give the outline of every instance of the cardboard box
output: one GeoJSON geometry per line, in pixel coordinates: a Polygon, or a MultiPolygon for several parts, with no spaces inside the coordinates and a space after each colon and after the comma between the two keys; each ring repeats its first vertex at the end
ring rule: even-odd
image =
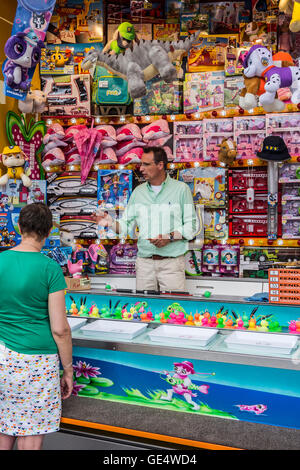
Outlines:
{"type": "Polygon", "coordinates": [[[91,288],[91,286],[90,281],[88,277],[74,278],[73,278],[69,276],[65,276],[65,280],[67,285],[67,289],[70,291],[85,290],[90,290],[91,288]]]}

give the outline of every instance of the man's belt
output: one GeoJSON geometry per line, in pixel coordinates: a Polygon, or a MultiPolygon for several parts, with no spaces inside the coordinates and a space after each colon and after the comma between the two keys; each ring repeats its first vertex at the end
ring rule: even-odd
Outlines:
{"type": "Polygon", "coordinates": [[[164,256],[154,254],[155,255],[153,255],[145,258],[148,259],[156,260],[169,259],[174,259],[174,257],[164,256]]]}

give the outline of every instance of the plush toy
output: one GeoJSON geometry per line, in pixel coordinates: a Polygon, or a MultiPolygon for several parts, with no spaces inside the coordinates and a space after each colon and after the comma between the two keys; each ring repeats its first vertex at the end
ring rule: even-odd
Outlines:
{"type": "Polygon", "coordinates": [[[300,31],[300,0],[280,0],[279,5],[279,11],[283,12],[287,15],[292,17],[292,18],[289,25],[290,32],[291,31],[295,33],[300,31]]]}
{"type": "Polygon", "coordinates": [[[251,109],[257,106],[257,98],[259,95],[259,105],[263,107],[267,112],[282,111],[284,108],[284,103],[278,99],[277,94],[278,90],[282,88],[290,88],[292,92],[292,102],[297,105],[300,101],[300,69],[294,66],[291,56],[287,53],[281,52],[274,54],[273,59],[271,52],[264,46],[256,45],[251,47],[244,60],[244,82],[245,86],[240,95],[239,105],[244,109],[251,109]]]}
{"type": "Polygon", "coordinates": [[[167,82],[174,81],[177,77],[177,70],[172,62],[184,56],[198,39],[199,31],[184,40],[174,42],[153,40],[154,41],[141,40],[137,43],[133,43],[131,47],[126,49],[124,53],[114,54],[112,55],[103,51],[93,49],[88,52],[81,64],[84,71],[93,68],[96,64],[106,68],[113,73],[128,81],[128,89],[130,94],[133,99],[141,97],[147,93],[145,82],[159,74],[163,80],[167,82]]]}
{"type": "Polygon", "coordinates": [[[218,155],[218,157],[219,161],[227,165],[229,165],[233,163],[237,155],[237,146],[236,142],[231,139],[223,139],[220,145],[219,144],[220,149],[218,155]]]}
{"type": "Polygon", "coordinates": [[[25,114],[33,113],[40,114],[44,112],[46,107],[47,98],[45,94],[45,93],[40,90],[29,90],[28,92],[25,100],[19,100],[18,103],[18,107],[21,112],[25,114]]]}
{"type": "Polygon", "coordinates": [[[6,185],[9,179],[21,179],[24,186],[29,188],[32,184],[32,182],[28,175],[24,170],[25,165],[28,159],[24,152],[17,146],[13,146],[9,147],[5,147],[2,154],[2,162],[5,167],[7,167],[7,173],[0,178],[0,186],[6,185]]]}
{"type": "Polygon", "coordinates": [[[76,251],[77,247],[76,243],[75,242],[74,235],[70,232],[65,230],[61,230],[60,233],[60,238],[61,246],[64,246],[71,247],[73,252],[76,251]]]}
{"type": "Polygon", "coordinates": [[[67,263],[67,264],[70,275],[72,275],[73,278],[81,278],[82,276],[83,260],[80,260],[76,263],[72,263],[69,259],[67,263]]]}
{"type": "Polygon", "coordinates": [[[112,55],[117,54],[124,53],[126,49],[132,47],[133,43],[137,41],[137,37],[135,32],[134,27],[130,22],[124,22],[119,25],[114,34],[112,40],[107,43],[102,52],[106,52],[112,55]]]}
{"type": "Polygon", "coordinates": [[[31,82],[28,74],[28,70],[35,67],[39,63],[41,55],[41,49],[45,47],[43,42],[41,42],[33,30],[27,33],[19,32],[8,39],[5,45],[4,51],[6,56],[8,59],[5,64],[3,71],[7,85],[14,89],[18,89],[26,92],[30,87],[31,82]]]}

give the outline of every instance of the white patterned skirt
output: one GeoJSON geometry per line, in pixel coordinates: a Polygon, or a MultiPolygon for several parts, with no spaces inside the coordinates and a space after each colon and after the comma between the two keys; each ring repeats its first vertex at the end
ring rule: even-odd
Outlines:
{"type": "Polygon", "coordinates": [[[6,349],[0,349],[0,433],[15,436],[25,436],[40,435],[55,432],[59,430],[61,414],[61,397],[59,367],[59,358],[57,354],[45,355],[32,355],[22,354],[6,349]]]}

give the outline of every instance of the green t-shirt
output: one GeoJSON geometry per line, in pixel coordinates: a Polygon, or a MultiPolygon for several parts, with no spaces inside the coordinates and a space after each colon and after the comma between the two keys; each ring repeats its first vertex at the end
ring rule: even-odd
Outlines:
{"type": "Polygon", "coordinates": [[[58,350],[51,332],[48,308],[48,295],[66,288],[66,283],[61,268],[57,262],[38,252],[28,252],[8,250],[0,254],[0,341],[4,343],[7,348],[22,354],[56,354],[58,350]]]}

